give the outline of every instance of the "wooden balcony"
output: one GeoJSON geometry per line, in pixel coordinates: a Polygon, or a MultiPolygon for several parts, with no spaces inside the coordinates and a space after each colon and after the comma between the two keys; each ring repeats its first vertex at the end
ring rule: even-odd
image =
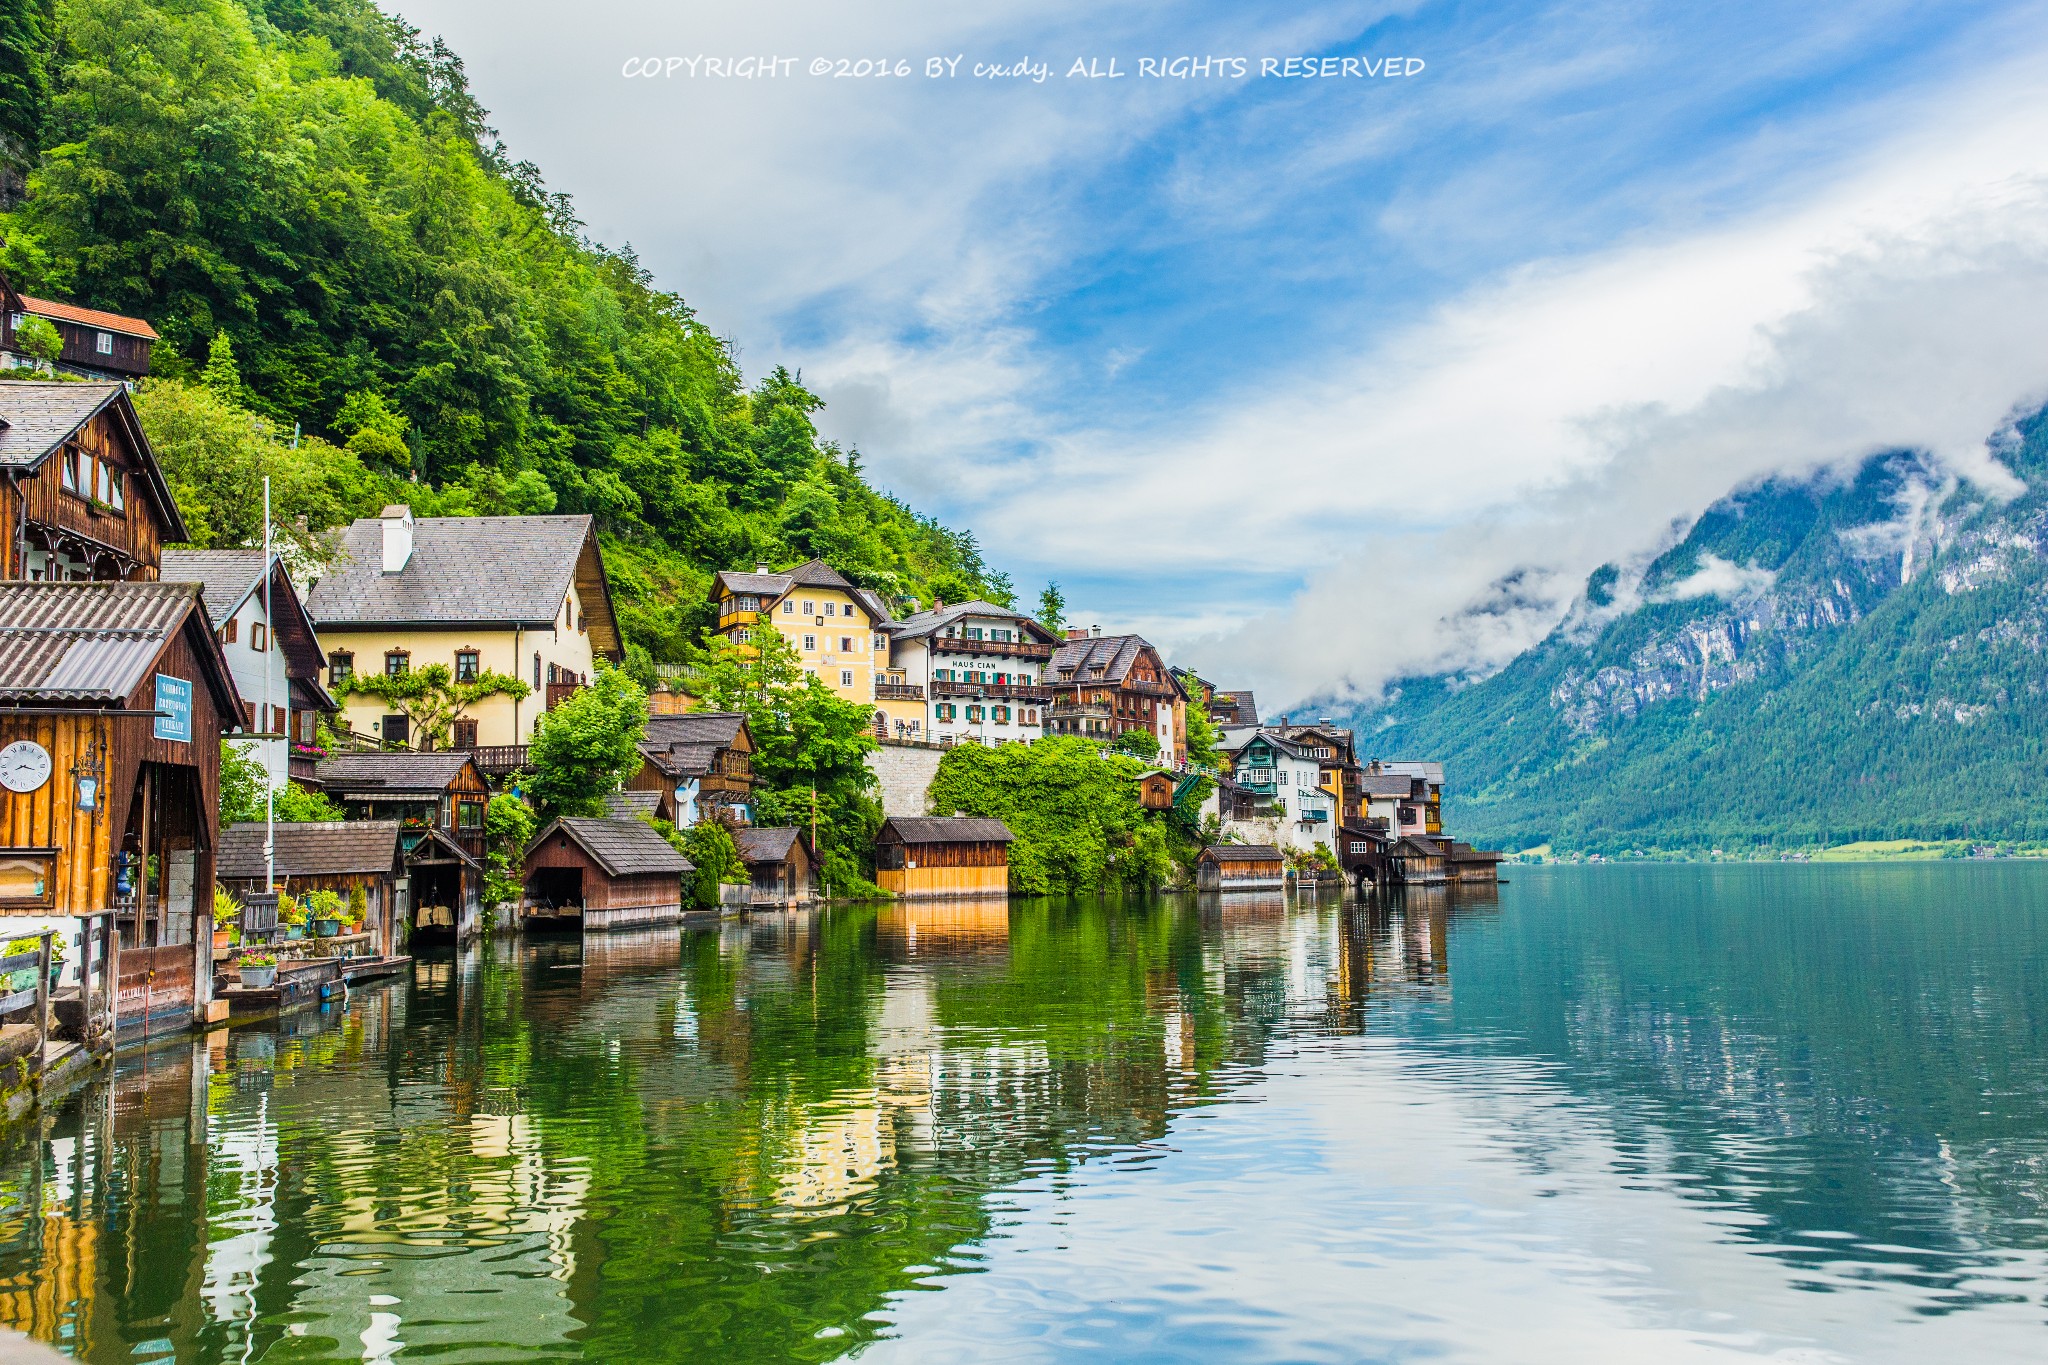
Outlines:
{"type": "Polygon", "coordinates": [[[564,702],[584,685],[578,682],[550,682],[545,685],[545,701],[546,709],[551,711],[564,702]]]}
{"type": "Polygon", "coordinates": [[[320,785],[317,778],[317,766],[319,759],[312,755],[293,752],[288,759],[288,775],[291,780],[313,790],[318,790],[320,785]]]}
{"type": "Polygon", "coordinates": [[[935,653],[955,653],[991,655],[1039,660],[1049,660],[1058,647],[1053,644],[1028,641],[995,641],[943,636],[933,639],[932,646],[935,653]]]}
{"type": "Polygon", "coordinates": [[[1039,685],[1002,684],[938,680],[931,684],[933,696],[957,696],[1019,701],[1029,703],[1045,703],[1051,699],[1051,688],[1039,685]]]}
{"type": "Polygon", "coordinates": [[[501,778],[525,767],[528,755],[528,745],[500,745],[496,746],[480,746],[468,751],[480,772],[488,778],[501,778]]]}
{"type": "Polygon", "coordinates": [[[924,688],[918,685],[876,682],[874,686],[874,700],[924,701],[925,697],[924,688]]]}

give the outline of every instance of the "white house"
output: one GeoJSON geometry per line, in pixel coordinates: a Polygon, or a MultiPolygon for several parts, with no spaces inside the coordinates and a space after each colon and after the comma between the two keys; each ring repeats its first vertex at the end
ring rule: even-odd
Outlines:
{"type": "Polygon", "coordinates": [[[1247,842],[1308,850],[1321,843],[1335,855],[1340,819],[1335,795],[1321,785],[1324,759],[1271,730],[1239,731],[1239,742],[1227,750],[1234,787],[1232,808],[1224,809],[1220,792],[1212,810],[1223,818],[1225,830],[1238,833],[1247,842]]]}
{"type": "Polygon", "coordinates": [[[897,737],[943,743],[982,743],[1029,742],[1042,736],[1049,695],[1043,672],[1059,644],[1056,636],[1031,617],[981,600],[953,606],[942,605],[879,628],[890,637],[886,685],[878,678],[878,688],[921,690],[924,714],[920,729],[916,718],[900,714],[902,704],[887,709],[897,737]]]}
{"type": "MultiPolygon", "coordinates": [[[[313,750],[319,714],[334,712],[336,703],[319,682],[325,659],[313,624],[281,561],[272,554],[266,583],[264,551],[258,550],[167,550],[162,553],[161,580],[201,584],[207,613],[245,706],[242,733],[251,737],[238,745],[263,763],[273,787],[292,777],[294,746],[313,750]]],[[[297,765],[300,778],[310,780],[315,759],[310,752],[299,752],[297,765]]]]}

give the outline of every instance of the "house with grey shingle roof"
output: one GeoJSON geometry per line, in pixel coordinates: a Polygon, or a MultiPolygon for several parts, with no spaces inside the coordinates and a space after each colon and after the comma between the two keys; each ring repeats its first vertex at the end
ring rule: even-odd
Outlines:
{"type": "Polygon", "coordinates": [[[540,831],[526,850],[522,924],[530,929],[546,927],[577,927],[586,933],[674,923],[682,919],[685,877],[695,871],[690,862],[644,821],[637,819],[560,817],[540,831]]]}
{"type": "Polygon", "coordinates": [[[1069,630],[1067,639],[1050,658],[1045,675],[1054,695],[1046,728],[1049,734],[1077,735],[1107,743],[1134,729],[1148,731],[1159,741],[1161,762],[1177,765],[1185,760],[1185,691],[1157,650],[1141,637],[1133,634],[1104,636],[1089,631],[1069,630]]]}
{"type": "Polygon", "coordinates": [[[751,795],[754,783],[750,760],[755,747],[743,715],[735,712],[698,712],[678,715],[662,714],[650,716],[640,747],[643,767],[625,783],[629,791],[654,797],[654,815],[683,827],[709,815],[743,826],[751,820],[751,795]]]}
{"type": "Polygon", "coordinates": [[[889,678],[904,706],[889,706],[892,738],[944,743],[1027,743],[1042,737],[1049,693],[1044,680],[1045,666],[1058,646],[1059,636],[1026,614],[978,600],[955,604],[940,603],[882,628],[891,640],[889,678]]]}
{"type": "Polygon", "coordinates": [[[756,906],[783,906],[802,903],[817,897],[816,861],[804,831],[795,827],[736,828],[732,834],[740,856],[752,877],[752,903],[756,906]]]}
{"type": "Polygon", "coordinates": [[[876,684],[887,676],[889,640],[883,628],[890,622],[887,604],[873,591],[858,587],[822,560],[813,559],[783,572],[770,572],[766,564],[757,564],[753,572],[727,571],[715,575],[708,594],[718,611],[717,633],[744,649],[755,646],[757,634],[773,629],[794,649],[805,671],[846,700],[873,706],[880,700],[876,684]]]}
{"type": "Polygon", "coordinates": [[[385,746],[475,748],[527,744],[542,715],[588,682],[599,660],[622,661],[623,645],[592,517],[582,516],[414,518],[409,508],[393,505],[376,518],[360,518],[343,533],[337,563],[309,589],[305,603],[327,652],[327,687],[341,698],[347,727],[385,746]],[[439,666],[457,682],[500,678],[518,686],[468,704],[445,736],[417,736],[405,711],[355,687],[356,680],[370,674],[397,675],[439,666]]]}
{"type": "Polygon", "coordinates": [[[0,381],[0,529],[0,578],[34,581],[147,580],[156,578],[162,546],[190,535],[121,383],[6,381],[0,381]]]}
{"type": "Polygon", "coordinates": [[[319,717],[339,709],[321,682],[325,659],[310,617],[282,561],[260,549],[170,550],[162,553],[163,580],[200,584],[207,612],[244,702],[243,733],[252,737],[237,746],[263,763],[273,786],[290,779],[312,782],[319,717]]]}

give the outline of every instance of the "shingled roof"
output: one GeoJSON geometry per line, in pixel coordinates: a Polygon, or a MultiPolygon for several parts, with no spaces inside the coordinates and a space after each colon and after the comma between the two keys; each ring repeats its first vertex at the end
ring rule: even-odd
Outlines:
{"type": "Polygon", "coordinates": [[[1414,795],[1415,777],[1405,774],[1367,773],[1360,776],[1360,792],[1369,797],[1408,799],[1414,795]]]}
{"type": "Polygon", "coordinates": [[[331,575],[318,581],[307,596],[307,608],[320,629],[343,629],[457,626],[552,628],[571,585],[577,586],[594,648],[602,656],[619,657],[618,631],[591,516],[546,516],[421,518],[412,522],[412,552],[402,571],[383,572],[383,517],[358,518],[342,536],[340,557],[331,575]]]}
{"type": "Polygon", "coordinates": [[[731,832],[742,861],[750,865],[768,863],[782,863],[788,861],[801,833],[797,827],[742,827],[731,832]]]}
{"type": "Polygon", "coordinates": [[[951,626],[970,617],[987,617],[1014,623],[1041,642],[1053,642],[1061,638],[1034,619],[1022,613],[981,600],[968,602],[916,613],[890,625],[889,633],[897,640],[910,640],[936,635],[951,626]]]}
{"type": "MultiPolygon", "coordinates": [[[[1123,683],[1146,650],[1152,651],[1156,660],[1157,652],[1142,636],[1128,634],[1070,639],[1060,646],[1046,666],[1045,681],[1054,684],[1083,683],[1123,683]]],[[[1182,686],[1159,662],[1161,672],[1178,691],[1182,686]]]]}
{"type": "MultiPolygon", "coordinates": [[[[745,594],[776,600],[798,586],[841,590],[857,596],[861,593],[846,578],[820,559],[813,559],[788,571],[776,573],[723,571],[714,576],[710,597],[715,601],[727,594],[745,594]]],[[[887,616],[884,612],[877,614],[879,619],[887,616]]],[[[867,603],[872,614],[873,603],[867,603]]]]}
{"type": "Polygon", "coordinates": [[[582,848],[609,877],[667,875],[680,875],[694,870],[693,865],[647,824],[641,820],[586,817],[561,817],[551,822],[529,845],[528,854],[542,846],[550,837],[566,836],[582,848]]]}
{"type": "MultiPolygon", "coordinates": [[[[400,859],[399,821],[355,821],[288,822],[275,825],[275,871],[281,877],[336,876],[391,873],[400,859]]],[[[222,827],[216,869],[218,877],[231,880],[262,880],[265,875],[264,846],[266,827],[263,823],[238,823],[222,827]]]]}
{"type": "Polygon", "coordinates": [[[970,817],[899,817],[886,819],[881,829],[883,834],[893,831],[899,841],[905,844],[921,844],[963,842],[1013,842],[1015,837],[1001,820],[970,817]]]}
{"type": "Polygon", "coordinates": [[[0,469],[33,470],[102,411],[111,408],[138,460],[137,476],[163,520],[165,541],[183,541],[190,536],[132,407],[124,384],[116,382],[32,382],[0,381],[0,469]]]}
{"type": "Polygon", "coordinates": [[[102,310],[21,294],[16,294],[26,312],[49,319],[66,321],[153,341],[160,338],[151,324],[144,320],[102,310]]]}
{"type": "Polygon", "coordinates": [[[734,743],[745,722],[744,714],[736,712],[695,712],[682,714],[666,714],[650,716],[646,728],[647,743],[662,746],[677,743],[715,745],[727,748],[734,743]]]}
{"type": "Polygon", "coordinates": [[[199,626],[200,588],[195,584],[153,582],[0,582],[0,700],[17,703],[52,702],[114,703],[133,695],[179,630],[191,622],[193,650],[212,665],[207,671],[218,709],[226,716],[239,716],[241,703],[212,634],[199,626]]]}
{"type": "Polygon", "coordinates": [[[472,761],[468,752],[452,750],[432,752],[391,751],[346,752],[334,754],[316,766],[316,779],[327,792],[334,794],[360,792],[373,794],[442,793],[472,761]]]}
{"type": "Polygon", "coordinates": [[[1217,844],[1204,849],[1200,857],[1205,858],[1227,858],[1244,861],[1277,862],[1284,861],[1281,851],[1276,847],[1268,845],[1240,844],[1217,844]]]}
{"type": "Polygon", "coordinates": [[[208,614],[216,626],[228,618],[260,583],[266,558],[264,551],[256,549],[203,550],[167,549],[162,552],[160,576],[163,581],[197,583],[201,585],[208,614]]]}
{"type": "Polygon", "coordinates": [[[1212,710],[1225,710],[1231,713],[1228,723],[1234,726],[1256,726],[1260,724],[1254,692],[1248,690],[1215,692],[1212,710]]]}

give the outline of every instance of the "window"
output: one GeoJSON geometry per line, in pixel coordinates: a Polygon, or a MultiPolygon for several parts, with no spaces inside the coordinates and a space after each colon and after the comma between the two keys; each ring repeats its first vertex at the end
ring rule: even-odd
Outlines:
{"type": "Polygon", "coordinates": [[[61,469],[61,485],[64,490],[74,492],[79,492],[77,480],[77,468],[70,453],[66,452],[62,458],[61,469]]]}
{"type": "Polygon", "coordinates": [[[803,603],[803,614],[807,616],[813,616],[817,615],[817,609],[815,601],[806,599],[803,603]]]}
{"type": "Polygon", "coordinates": [[[91,455],[82,448],[75,452],[77,468],[76,475],[76,488],[81,494],[90,495],[93,485],[93,463],[91,455]]]}
{"type": "Polygon", "coordinates": [[[839,648],[841,653],[846,654],[851,654],[855,652],[854,643],[854,637],[839,637],[839,648]]]}
{"type": "Polygon", "coordinates": [[[835,615],[836,604],[829,600],[823,603],[823,614],[828,617],[835,615]]]}
{"type": "Polygon", "coordinates": [[[966,627],[965,636],[971,640],[982,640],[984,636],[983,628],[976,626],[966,627]]]}
{"type": "Polygon", "coordinates": [[[122,471],[108,467],[108,495],[107,500],[111,506],[117,510],[125,510],[124,477],[122,471]]]}
{"type": "Polygon", "coordinates": [[[263,622],[252,622],[250,636],[250,648],[256,652],[266,652],[268,647],[267,628],[263,622]]]}
{"type": "Polygon", "coordinates": [[[854,677],[852,670],[841,670],[840,677],[840,685],[843,687],[853,687],[854,677]]]}
{"type": "Polygon", "coordinates": [[[409,672],[409,653],[401,650],[387,651],[385,658],[385,675],[392,677],[403,676],[409,672]]]}
{"type": "Polygon", "coordinates": [[[95,462],[94,470],[95,476],[94,490],[96,498],[102,503],[111,505],[113,500],[109,467],[104,462],[95,462]]]}
{"type": "Polygon", "coordinates": [[[873,640],[873,646],[874,650],[878,655],[884,652],[887,646],[887,636],[877,634],[873,640]]]}
{"type": "Polygon", "coordinates": [[[536,651],[533,655],[532,662],[532,686],[536,691],[542,686],[542,661],[540,653],[536,651]]]}
{"type": "Polygon", "coordinates": [[[942,703],[935,706],[935,718],[944,721],[950,721],[955,718],[957,709],[955,705],[950,703],[942,703]]]}
{"type": "Polygon", "coordinates": [[[805,634],[802,638],[803,642],[802,647],[805,652],[814,652],[816,649],[816,635],[805,634]]]}
{"type": "Polygon", "coordinates": [[[341,684],[352,678],[354,670],[354,661],[352,652],[344,651],[337,651],[329,654],[330,686],[341,684]]]}
{"type": "Polygon", "coordinates": [[[986,708],[978,705],[970,705],[967,709],[967,718],[970,722],[981,721],[985,716],[986,708]]]}
{"type": "Polygon", "coordinates": [[[1026,709],[1022,715],[1023,723],[1027,725],[1033,725],[1038,723],[1038,717],[1035,709],[1026,709]]]}
{"type": "Polygon", "coordinates": [[[458,682],[475,682],[479,673],[479,650],[458,650],[455,655],[455,677],[458,682]]]}
{"type": "Polygon", "coordinates": [[[481,801],[466,800],[457,802],[457,814],[458,828],[463,831],[476,832],[482,830],[484,823],[484,805],[481,801]]]}
{"type": "Polygon", "coordinates": [[[409,741],[409,717],[403,714],[388,714],[382,717],[380,734],[387,746],[405,746],[409,741]]]}
{"type": "Polygon", "coordinates": [[[311,745],[317,741],[317,717],[312,711],[300,711],[298,715],[298,737],[301,743],[311,745]]]}
{"type": "Polygon", "coordinates": [[[222,629],[221,636],[223,643],[230,644],[236,643],[238,639],[238,619],[230,618],[222,629]]]}
{"type": "Polygon", "coordinates": [[[785,614],[794,614],[796,603],[794,599],[785,599],[782,604],[782,609],[785,614]]]}
{"type": "Polygon", "coordinates": [[[106,332],[98,332],[96,338],[96,350],[99,355],[111,355],[113,351],[113,336],[106,332]]]}
{"type": "Polygon", "coordinates": [[[754,634],[750,628],[740,627],[734,633],[733,637],[737,643],[750,643],[754,634]]]}
{"type": "Polygon", "coordinates": [[[1006,723],[1011,719],[1009,707],[999,705],[992,708],[992,719],[999,723],[1006,723]]]}

